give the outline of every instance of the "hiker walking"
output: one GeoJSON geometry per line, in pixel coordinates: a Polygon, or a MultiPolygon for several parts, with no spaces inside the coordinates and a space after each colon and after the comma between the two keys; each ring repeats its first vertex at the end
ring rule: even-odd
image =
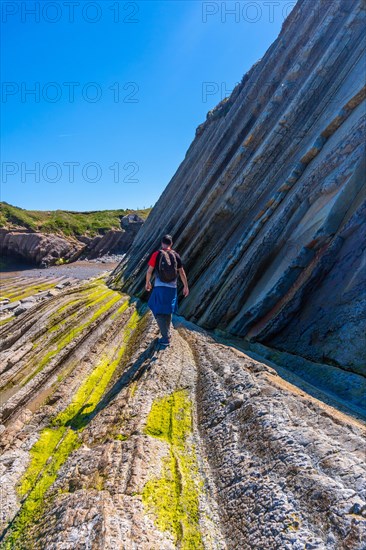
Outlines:
{"type": "Polygon", "coordinates": [[[177,287],[178,272],[183,284],[183,294],[186,298],[189,293],[187,278],[183,266],[182,261],[178,253],[172,249],[173,242],[171,235],[165,235],[161,241],[161,249],[153,253],[148,263],[148,269],[146,275],[146,291],[153,291],[148,301],[148,304],[153,313],[159,327],[162,337],[158,342],[164,347],[169,346],[171,337],[170,333],[172,314],[177,312],[178,308],[177,287]],[[154,289],[152,286],[151,279],[154,269],[156,270],[155,274],[154,289]]]}

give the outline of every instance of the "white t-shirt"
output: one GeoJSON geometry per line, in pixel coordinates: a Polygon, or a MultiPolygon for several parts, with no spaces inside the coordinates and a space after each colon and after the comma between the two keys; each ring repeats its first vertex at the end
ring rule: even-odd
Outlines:
{"type": "Polygon", "coordinates": [[[159,277],[156,272],[155,277],[154,286],[157,287],[165,287],[176,288],[177,286],[177,279],[174,280],[176,281],[168,282],[162,282],[159,278],[159,277]]]}

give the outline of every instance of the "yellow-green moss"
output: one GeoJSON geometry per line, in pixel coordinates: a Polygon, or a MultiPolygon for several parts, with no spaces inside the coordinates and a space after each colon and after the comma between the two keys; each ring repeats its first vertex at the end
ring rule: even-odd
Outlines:
{"type": "MultiPolygon", "coordinates": [[[[91,294],[96,288],[102,286],[98,283],[89,283],[77,288],[77,298],[75,298],[65,304],[54,313],[50,316],[50,320],[52,323],[56,319],[63,313],[70,308],[76,304],[85,300],[85,294],[89,294],[90,299],[91,294]]],[[[72,297],[75,291],[69,294],[69,297],[73,298],[72,297]]],[[[104,288],[105,290],[105,285],[104,288]]]]}
{"type": "MultiPolygon", "coordinates": [[[[81,330],[88,326],[101,316],[101,315],[107,311],[115,304],[119,301],[121,300],[121,295],[112,291],[110,291],[114,294],[109,294],[113,297],[108,301],[92,315],[90,319],[83,324],[85,325],[81,325],[81,330]]],[[[100,300],[93,302],[96,303],[103,300],[102,299],[98,299],[100,300]]],[[[104,296],[103,301],[105,298],[104,296]]]]}
{"type": "MultiPolygon", "coordinates": [[[[60,467],[67,459],[70,453],[82,443],[79,434],[85,427],[103,395],[126,349],[128,343],[141,317],[140,312],[134,311],[125,327],[121,338],[121,342],[111,353],[109,357],[105,356],[81,385],[75,394],[70,404],[52,420],[49,427],[43,429],[38,440],[30,450],[30,463],[19,485],[18,490],[20,496],[25,498],[21,508],[11,526],[9,534],[1,547],[8,550],[24,548],[24,540],[29,529],[40,516],[45,506],[45,497],[46,493],[56,479],[60,467]]],[[[103,479],[98,475],[95,486],[99,490],[103,490],[103,479]]],[[[121,433],[120,440],[125,437],[121,433]]]]}
{"type": "Polygon", "coordinates": [[[45,504],[45,494],[57,478],[57,474],[59,469],[66,460],[71,452],[77,448],[80,444],[78,436],[73,430],[62,428],[58,428],[54,434],[47,433],[34,445],[30,452],[31,456],[31,463],[29,468],[20,487],[20,493],[28,492],[27,496],[19,512],[11,526],[11,531],[2,545],[0,547],[7,550],[22,549],[27,547],[26,533],[28,529],[33,523],[39,519],[45,504]],[[52,451],[46,446],[49,442],[52,446],[52,451]],[[40,476],[40,467],[42,471],[40,476]]]}
{"type": "Polygon", "coordinates": [[[69,263],[69,260],[62,257],[57,260],[56,259],[55,265],[57,266],[67,264],[69,263]]]}
{"type": "Polygon", "coordinates": [[[57,445],[64,434],[64,430],[59,429],[57,430],[51,428],[47,428],[42,431],[37,442],[33,446],[30,452],[31,460],[26,472],[22,479],[21,483],[18,490],[20,495],[23,496],[27,494],[34,484],[39,474],[46,464],[49,458],[54,452],[57,445]]]}
{"type": "MultiPolygon", "coordinates": [[[[72,305],[79,304],[79,308],[76,312],[72,314],[67,316],[58,323],[55,323],[55,319],[51,320],[50,325],[49,332],[54,332],[59,330],[60,328],[71,320],[82,314],[84,318],[86,312],[91,308],[99,303],[103,301],[107,298],[116,295],[115,292],[109,290],[104,287],[99,289],[95,291],[86,298],[80,298],[77,300],[73,301],[72,305]]],[[[62,313],[66,309],[61,308],[58,313],[62,313]]],[[[71,304],[68,304],[70,307],[71,309],[71,304]]]]}
{"type": "Polygon", "coordinates": [[[69,320],[74,314],[70,315],[69,311],[78,306],[78,310],[82,307],[87,303],[87,299],[80,293],[81,295],[65,304],[49,317],[48,327],[50,332],[54,332],[61,326],[69,320]],[[62,318],[65,312],[67,313],[66,317],[62,318]]]}
{"type": "Polygon", "coordinates": [[[55,282],[51,283],[45,283],[36,285],[26,286],[25,288],[21,289],[18,288],[15,292],[5,294],[5,297],[9,299],[11,302],[21,300],[36,294],[40,291],[45,291],[55,287],[55,282]]]}
{"type": "MultiPolygon", "coordinates": [[[[70,324],[71,321],[75,319],[79,314],[80,316],[80,310],[79,308],[83,308],[83,303],[80,301],[75,302],[79,305],[79,306],[78,310],[75,312],[66,316],[64,319],[57,323],[49,323],[49,328],[47,332],[47,335],[51,333],[57,332],[66,324],[70,324]]],[[[38,344],[35,346],[37,347],[40,345],[38,344]]]]}
{"type": "Polygon", "coordinates": [[[70,328],[55,344],[55,347],[49,351],[43,356],[35,370],[21,382],[21,385],[25,385],[37,374],[42,370],[47,363],[69,344],[80,334],[121,299],[121,295],[114,292],[112,298],[105,303],[93,313],[93,315],[85,322],[79,326],[70,328]]]}
{"type": "Polygon", "coordinates": [[[169,530],[182,550],[202,549],[203,545],[199,525],[199,501],[198,497],[201,486],[194,447],[187,439],[192,429],[192,406],[186,390],[179,390],[153,403],[144,432],[149,435],[166,441],[169,445],[169,456],[163,462],[161,478],[148,481],[143,490],[142,499],[146,509],[154,514],[157,527],[163,531],[169,530]]]}
{"type": "Polygon", "coordinates": [[[122,305],[116,312],[112,314],[111,318],[114,319],[120,315],[125,311],[126,311],[130,304],[129,300],[126,299],[124,303],[122,305]]]}
{"type": "Polygon", "coordinates": [[[133,398],[136,392],[138,386],[138,382],[136,381],[135,381],[131,383],[130,388],[130,397],[133,398]]]}
{"type": "Polygon", "coordinates": [[[0,320],[0,326],[2,326],[13,320],[16,317],[13,315],[4,319],[0,320]]]}
{"type": "Polygon", "coordinates": [[[114,438],[115,440],[119,440],[124,441],[128,439],[128,436],[124,434],[117,434],[114,438]]]}
{"type": "Polygon", "coordinates": [[[106,356],[101,360],[93,371],[82,384],[77,391],[71,403],[53,421],[53,425],[70,425],[77,429],[82,428],[85,424],[85,419],[92,413],[104,392],[116,368],[120,362],[124,353],[127,342],[138,321],[139,317],[138,313],[134,312],[131,317],[125,328],[121,339],[122,343],[117,352],[114,360],[112,361],[106,356]]]}
{"type": "Polygon", "coordinates": [[[191,431],[192,427],[191,404],[186,390],[179,390],[154,402],[147,420],[145,431],[148,435],[166,440],[176,446],[183,447],[187,436],[191,431]]]}
{"type": "Polygon", "coordinates": [[[51,323],[56,318],[66,311],[67,311],[73,307],[73,306],[82,302],[83,298],[79,296],[79,297],[68,302],[60,308],[52,315],[50,317],[51,323]]]}

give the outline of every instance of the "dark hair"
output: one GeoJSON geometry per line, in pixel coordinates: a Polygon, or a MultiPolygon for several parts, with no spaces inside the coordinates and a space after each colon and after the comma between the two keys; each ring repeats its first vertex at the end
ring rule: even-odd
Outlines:
{"type": "Polygon", "coordinates": [[[171,236],[167,234],[162,237],[161,241],[163,244],[171,246],[173,242],[173,240],[171,236]]]}

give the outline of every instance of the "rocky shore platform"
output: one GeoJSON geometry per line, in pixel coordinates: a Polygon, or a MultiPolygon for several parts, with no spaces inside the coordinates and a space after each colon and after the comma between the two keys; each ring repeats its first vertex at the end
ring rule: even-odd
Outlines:
{"type": "MultiPolygon", "coordinates": [[[[0,423],[1,549],[9,549],[194,549],[292,549],[363,550],[366,546],[366,506],[365,423],[321,401],[284,378],[265,361],[253,357],[182,318],[175,317],[172,346],[164,351],[158,349],[156,324],[144,303],[107,287],[102,274],[84,280],[69,270],[65,279],[59,269],[40,284],[50,286],[44,299],[34,302],[31,308],[0,324],[0,423]]],[[[33,295],[38,278],[2,274],[2,293],[12,303],[33,295]]]]}

